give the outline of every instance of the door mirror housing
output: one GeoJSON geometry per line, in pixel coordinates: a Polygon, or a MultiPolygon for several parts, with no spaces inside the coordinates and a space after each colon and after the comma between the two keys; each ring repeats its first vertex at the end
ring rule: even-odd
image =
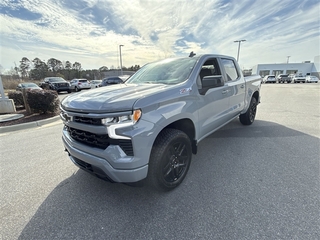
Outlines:
{"type": "Polygon", "coordinates": [[[220,75],[215,75],[213,76],[207,76],[203,77],[202,82],[202,88],[198,90],[201,95],[205,95],[205,94],[209,89],[219,87],[224,86],[224,82],[222,76],[220,75]]]}
{"type": "Polygon", "coordinates": [[[202,80],[202,87],[205,88],[212,88],[219,87],[224,85],[224,83],[222,79],[222,76],[220,75],[216,75],[218,76],[205,76],[202,80]]]}

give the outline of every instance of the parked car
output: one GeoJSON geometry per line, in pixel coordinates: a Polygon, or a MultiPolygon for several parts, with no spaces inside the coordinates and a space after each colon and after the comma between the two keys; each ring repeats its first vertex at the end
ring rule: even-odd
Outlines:
{"type": "Polygon", "coordinates": [[[38,84],[27,82],[23,83],[18,84],[16,89],[17,91],[21,91],[22,89],[33,90],[42,90],[42,88],[37,85],[38,84]]]}
{"type": "Polygon", "coordinates": [[[77,92],[82,90],[85,89],[91,89],[91,86],[88,80],[86,79],[74,79],[70,81],[70,90],[75,91],[77,92]]]}
{"type": "Polygon", "coordinates": [[[266,75],[263,80],[263,83],[276,83],[276,79],[275,75],[266,75]]]}
{"type": "Polygon", "coordinates": [[[277,77],[278,84],[279,83],[286,83],[284,82],[288,83],[292,83],[290,82],[292,81],[288,74],[279,74],[277,77]]]}
{"type": "Polygon", "coordinates": [[[296,74],[293,78],[293,82],[296,83],[301,83],[299,82],[305,83],[306,81],[306,77],[301,74],[296,74]]]}
{"type": "Polygon", "coordinates": [[[318,77],[309,75],[307,76],[306,77],[306,82],[309,83],[318,83],[319,79],[318,77]]]}
{"type": "Polygon", "coordinates": [[[100,87],[111,85],[116,84],[120,84],[125,82],[120,78],[117,76],[111,76],[113,77],[108,77],[103,79],[100,85],[100,87]]]}
{"type": "Polygon", "coordinates": [[[46,77],[44,80],[44,82],[40,83],[40,87],[44,89],[48,89],[55,90],[59,93],[59,92],[66,91],[69,93],[71,92],[70,88],[70,84],[64,79],[60,77],[46,77]]]}
{"type": "Polygon", "coordinates": [[[91,80],[90,83],[91,88],[98,88],[102,82],[102,80],[91,80]]]}
{"type": "Polygon", "coordinates": [[[289,74],[289,76],[291,79],[292,82],[295,75],[296,74],[289,74]]]}

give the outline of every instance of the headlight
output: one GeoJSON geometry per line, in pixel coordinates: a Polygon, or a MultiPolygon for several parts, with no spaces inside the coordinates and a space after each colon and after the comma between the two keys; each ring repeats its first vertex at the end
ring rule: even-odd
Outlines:
{"type": "Polygon", "coordinates": [[[126,115],[108,118],[102,119],[102,123],[107,126],[107,129],[109,137],[113,139],[130,139],[130,137],[126,136],[119,135],[116,133],[116,129],[124,127],[128,127],[134,125],[141,117],[142,113],[140,109],[136,110],[135,109],[131,115],[126,115]]]}
{"type": "Polygon", "coordinates": [[[106,125],[107,126],[115,124],[130,123],[134,124],[135,123],[141,118],[142,113],[140,109],[136,110],[135,109],[131,115],[127,115],[114,117],[105,118],[101,120],[102,124],[106,125]]]}

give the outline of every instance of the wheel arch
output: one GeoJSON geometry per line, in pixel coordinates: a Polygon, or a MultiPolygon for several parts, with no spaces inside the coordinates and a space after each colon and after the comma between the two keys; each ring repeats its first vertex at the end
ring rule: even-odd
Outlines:
{"type": "Polygon", "coordinates": [[[256,98],[258,105],[260,102],[260,98],[259,100],[260,96],[259,91],[255,91],[253,95],[252,96],[252,97],[256,98]]]}
{"type": "Polygon", "coordinates": [[[165,129],[176,129],[181,131],[185,133],[189,138],[191,143],[192,149],[192,153],[195,154],[197,153],[197,143],[195,140],[195,132],[196,130],[194,124],[192,120],[187,118],[183,118],[185,119],[180,119],[173,122],[164,127],[158,134],[157,137],[159,136],[161,132],[165,129]]]}

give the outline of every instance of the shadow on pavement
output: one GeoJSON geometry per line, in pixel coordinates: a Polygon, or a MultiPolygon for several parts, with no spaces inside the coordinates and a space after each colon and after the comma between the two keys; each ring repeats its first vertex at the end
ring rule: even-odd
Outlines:
{"type": "Polygon", "coordinates": [[[319,139],[275,123],[256,120],[254,125],[247,127],[240,126],[238,121],[234,121],[205,139],[199,145],[199,154],[194,156],[188,175],[180,187],[168,193],[158,193],[145,187],[132,187],[121,184],[108,183],[80,170],[60,183],[43,202],[21,233],[19,239],[171,239],[186,238],[193,239],[200,238],[207,239],[215,236],[221,239],[231,239],[236,236],[240,238],[254,237],[260,223],[270,224],[264,227],[261,237],[279,238],[294,237],[302,239],[308,234],[314,234],[309,228],[314,228],[316,223],[309,220],[317,217],[317,208],[314,204],[315,190],[308,188],[313,185],[317,186],[319,165],[315,157],[319,152],[319,139]],[[301,140],[310,146],[307,157],[305,150],[299,150],[301,140]],[[305,210],[310,219],[300,219],[298,214],[305,210]],[[305,232],[299,231],[299,223],[305,232]]]}

